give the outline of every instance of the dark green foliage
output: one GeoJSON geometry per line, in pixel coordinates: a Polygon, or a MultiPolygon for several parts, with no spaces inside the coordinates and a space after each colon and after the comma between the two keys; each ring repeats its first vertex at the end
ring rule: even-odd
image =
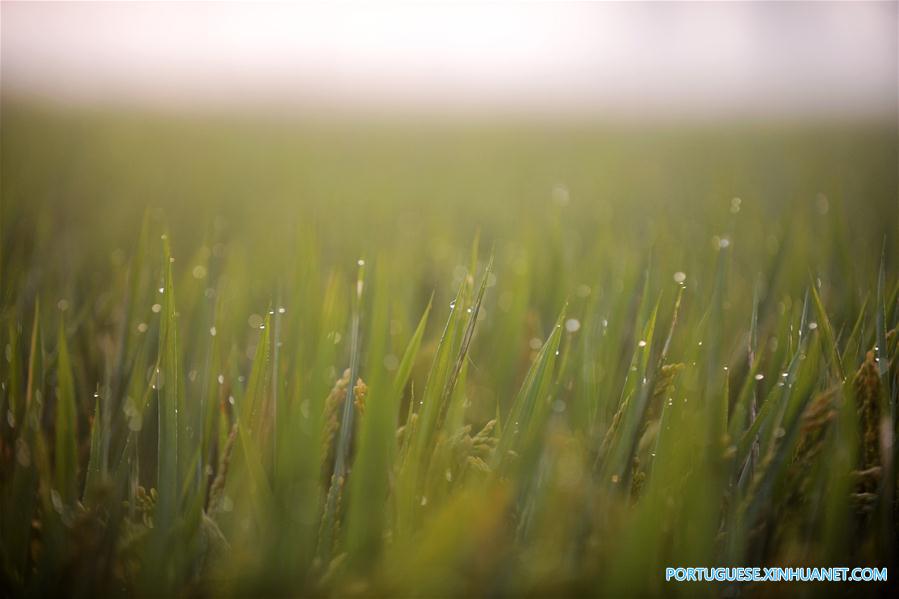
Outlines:
{"type": "MultiPolygon", "coordinates": [[[[891,565],[896,555],[897,276],[896,132],[872,128],[651,130],[564,126],[516,130],[484,125],[422,131],[409,126],[183,122],[147,115],[69,116],[4,104],[0,316],[3,356],[0,362],[0,529],[3,588],[13,594],[233,596],[237,595],[665,595],[664,567],[676,565],[891,565]]],[[[719,595],[723,588],[694,586],[682,592],[719,595]]]]}

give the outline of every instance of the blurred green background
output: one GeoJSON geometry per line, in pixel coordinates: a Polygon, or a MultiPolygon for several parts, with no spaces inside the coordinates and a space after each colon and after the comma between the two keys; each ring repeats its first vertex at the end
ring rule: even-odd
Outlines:
{"type": "MultiPolygon", "coordinates": [[[[815,406],[860,389],[866,352],[882,338],[891,340],[879,355],[895,356],[896,297],[897,135],[889,122],[716,122],[671,124],[564,120],[347,118],[219,113],[204,116],[124,109],[76,109],[7,100],[1,105],[2,309],[5,342],[4,405],[6,571],[18,592],[54,589],[33,572],[70,572],[80,593],[120,587],[128,592],[450,594],[496,589],[499,594],[662,593],[661,566],[769,563],[888,563],[892,498],[855,529],[846,489],[857,468],[858,435],[874,429],[864,418],[847,429],[834,426],[822,454],[805,427],[815,406]],[[41,396],[38,431],[58,431],[65,337],[71,353],[74,460],[83,521],[133,540],[140,526],[97,498],[97,477],[120,491],[131,514],[153,488],[171,498],[157,461],[166,456],[159,407],[176,372],[175,401],[186,409],[188,444],[206,484],[194,488],[187,470],[182,505],[204,507],[201,532],[151,533],[138,563],[119,547],[111,578],[72,557],[104,549],[81,539],[47,534],[16,567],[14,524],[26,504],[17,424],[30,412],[33,373],[41,396]],[[355,358],[360,378],[373,385],[377,418],[358,416],[373,432],[352,437],[365,466],[349,472],[356,494],[332,513],[327,478],[318,480],[320,427],[328,424],[326,393],[355,358]],[[273,495],[260,501],[240,483],[258,475],[249,456],[217,511],[214,489],[243,404],[271,400],[283,423],[237,444],[274,455],[261,458],[273,495]],[[391,438],[424,388],[424,398],[446,402],[432,438],[391,438]],[[447,467],[445,484],[429,470],[460,437],[485,460],[447,467]],[[409,383],[384,396],[384,380],[403,370],[406,345],[412,347],[409,383]],[[630,500],[606,489],[620,464],[634,478],[630,500]],[[657,431],[674,396],[683,407],[675,437],[657,431]],[[532,393],[537,399],[526,437],[510,421],[532,393]],[[462,340],[465,313],[450,308],[461,286],[460,305],[476,309],[470,349],[462,340]],[[734,464],[761,430],[763,458],[783,461],[734,464]],[[367,271],[365,300],[353,300],[360,260],[367,271]],[[360,493],[370,482],[387,495],[387,508],[360,493]],[[650,474],[650,443],[671,450],[650,474]],[[514,468],[492,453],[496,444],[523,460],[514,468]],[[749,400],[770,406],[755,430],[749,400]],[[456,521],[473,522],[484,531],[460,537],[456,521]],[[421,338],[413,333],[432,296],[433,306],[421,338]],[[334,549],[321,550],[323,533],[334,522],[334,549]],[[361,315],[361,343],[353,346],[351,321],[361,315]],[[478,482],[471,464],[501,476],[478,482]],[[219,534],[230,542],[228,552],[210,549],[219,534]],[[790,485],[798,467],[814,481],[790,485]],[[796,379],[797,401],[779,390],[796,379]],[[458,384],[448,368],[458,350],[458,384]],[[297,425],[325,409],[320,424],[297,425]]],[[[895,401],[895,359],[878,388],[895,401]]],[[[59,472],[63,453],[36,478],[59,472]]]]}

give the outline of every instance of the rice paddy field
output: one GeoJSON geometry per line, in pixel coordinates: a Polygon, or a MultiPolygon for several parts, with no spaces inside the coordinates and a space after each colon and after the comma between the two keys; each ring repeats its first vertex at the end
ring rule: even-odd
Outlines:
{"type": "Polygon", "coordinates": [[[897,326],[899,322],[897,143],[895,123],[796,125],[777,123],[647,124],[381,121],[60,109],[5,100],[2,106],[2,208],[0,212],[0,584],[3,596],[374,596],[744,596],[886,594],[885,583],[666,583],[666,566],[886,566],[895,569],[897,544],[897,326]]]}

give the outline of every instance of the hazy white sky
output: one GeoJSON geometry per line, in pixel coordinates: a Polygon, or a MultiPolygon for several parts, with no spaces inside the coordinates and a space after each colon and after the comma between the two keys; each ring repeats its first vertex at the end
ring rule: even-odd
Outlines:
{"type": "Polygon", "coordinates": [[[79,102],[131,102],[193,107],[210,105],[335,106],[364,109],[520,111],[718,115],[894,114],[897,109],[897,2],[778,3],[754,2],[686,3],[406,3],[384,2],[312,4],[288,3],[64,3],[2,2],[2,91],[79,102]]]}

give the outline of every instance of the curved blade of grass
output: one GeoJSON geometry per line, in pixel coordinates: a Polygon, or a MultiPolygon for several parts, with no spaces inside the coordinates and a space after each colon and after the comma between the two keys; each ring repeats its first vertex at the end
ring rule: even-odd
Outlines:
{"type": "MultiPolygon", "coordinates": [[[[735,462],[740,472],[755,443],[759,443],[759,437],[763,429],[769,430],[771,434],[767,435],[762,443],[767,445],[776,427],[770,423],[783,418],[783,413],[793,393],[793,387],[796,382],[801,362],[801,348],[793,357],[787,371],[788,376],[784,378],[782,390],[778,399],[777,387],[772,388],[760,408],[756,417],[742,435],[737,446],[735,462]],[[781,416],[776,416],[779,408],[781,416]]],[[[755,385],[754,376],[751,372],[746,381],[748,385],[755,385]]]]}
{"type": "Polygon", "coordinates": [[[818,327],[822,334],[829,367],[835,380],[841,383],[845,380],[844,368],[831,323],[828,317],[822,301],[813,280],[810,286],[812,291],[812,296],[816,311],[818,320],[818,327]]]}
{"type": "Polygon", "coordinates": [[[268,392],[271,371],[269,366],[271,359],[271,345],[270,340],[271,316],[267,315],[262,326],[262,332],[259,337],[245,392],[239,407],[240,421],[245,434],[256,439],[256,443],[261,444],[263,440],[263,430],[269,426],[271,417],[268,392]]]}
{"type": "Polygon", "coordinates": [[[443,409],[441,399],[445,398],[451,379],[450,360],[457,336],[461,331],[463,307],[462,303],[468,283],[463,281],[450,307],[450,313],[434,357],[420,402],[419,417],[412,443],[414,455],[409,458],[416,462],[424,453],[425,447],[429,446],[443,409]]]}
{"type": "Polygon", "coordinates": [[[517,394],[510,412],[501,431],[493,459],[492,470],[497,471],[504,470],[512,452],[519,454],[526,447],[532,445],[532,441],[543,429],[548,406],[546,405],[547,392],[551,384],[556,358],[562,335],[562,325],[566,311],[564,306],[549,336],[531,365],[517,394]]]}
{"type": "Polygon", "coordinates": [[[352,566],[365,569],[371,566],[380,553],[388,491],[388,474],[392,469],[399,397],[398,390],[394,382],[389,380],[383,364],[387,346],[387,332],[389,328],[389,295],[390,286],[384,261],[379,260],[373,293],[367,363],[368,391],[364,416],[360,424],[359,443],[349,484],[349,504],[347,512],[347,549],[352,566]]]}
{"type": "Polygon", "coordinates": [[[428,303],[405,350],[397,368],[393,383],[393,388],[394,394],[401,395],[409,380],[414,363],[419,351],[433,301],[433,293],[428,303]]]}
{"type": "Polygon", "coordinates": [[[866,294],[858,313],[857,317],[850,333],[845,343],[843,352],[841,358],[844,367],[861,361],[863,356],[863,345],[865,336],[864,332],[868,306],[870,299],[870,294],[866,294]]]}
{"type": "MultiPolygon", "coordinates": [[[[460,336],[464,340],[466,334],[463,330],[463,303],[469,285],[467,276],[461,284],[454,299],[450,305],[450,312],[438,343],[421,398],[418,402],[420,407],[414,426],[410,426],[412,417],[410,404],[410,418],[406,429],[409,435],[401,455],[400,469],[395,496],[398,535],[403,536],[410,534],[419,518],[420,510],[427,501],[422,489],[435,445],[433,440],[437,432],[445,401],[455,384],[453,378],[460,361],[466,359],[467,351],[464,341],[459,342],[460,348],[455,363],[451,363],[453,350],[460,336]]],[[[476,320],[469,318],[469,329],[476,320]]]]}
{"type": "Polygon", "coordinates": [[[447,413],[451,411],[453,407],[451,404],[454,397],[458,398],[458,395],[454,395],[454,391],[461,372],[468,359],[469,351],[484,297],[488,281],[492,268],[493,258],[491,257],[484,272],[480,286],[472,306],[468,309],[469,317],[452,371],[444,387],[443,394],[440,401],[440,408],[436,427],[440,427],[447,413]]]}
{"type": "MultiPolygon", "coordinates": [[[[744,522],[751,526],[765,507],[770,505],[770,497],[776,485],[782,478],[785,468],[798,440],[802,418],[802,413],[812,395],[811,391],[815,382],[814,361],[815,356],[809,355],[809,359],[805,360],[806,366],[798,375],[796,385],[798,389],[785,400],[782,412],[783,417],[782,421],[776,421],[776,433],[771,435],[770,441],[767,446],[763,446],[763,461],[750,489],[744,504],[742,517],[744,522]]],[[[819,344],[812,344],[809,350],[809,354],[818,354],[819,344]]],[[[792,385],[786,385],[785,389],[791,389],[792,385]]]]}
{"type": "Polygon", "coordinates": [[[343,404],[334,467],[325,503],[319,540],[319,554],[326,562],[330,560],[335,540],[335,533],[339,516],[338,508],[347,477],[350,442],[353,434],[354,398],[354,388],[358,377],[361,349],[360,326],[364,286],[365,263],[360,259],[358,269],[351,325],[350,376],[345,399],[343,404]]]}
{"type": "Polygon", "coordinates": [[[183,413],[183,390],[180,378],[180,362],[171,254],[168,236],[164,234],[162,238],[163,244],[163,277],[161,310],[159,328],[158,354],[156,364],[158,429],[157,444],[157,481],[158,499],[154,515],[154,526],[148,545],[142,577],[157,593],[168,593],[175,583],[176,575],[175,567],[184,548],[177,540],[174,534],[178,520],[182,496],[182,481],[187,480],[188,449],[182,429],[187,425],[186,420],[178,416],[183,413]]]}
{"type": "Polygon", "coordinates": [[[624,398],[612,426],[606,434],[608,440],[603,442],[604,451],[597,456],[597,466],[600,472],[600,480],[608,482],[620,489],[629,488],[629,480],[631,469],[629,465],[639,441],[637,432],[644,418],[656,379],[656,370],[649,367],[657,314],[660,301],[659,297],[644,326],[641,339],[634,351],[625,389],[630,395],[624,398]]]}

